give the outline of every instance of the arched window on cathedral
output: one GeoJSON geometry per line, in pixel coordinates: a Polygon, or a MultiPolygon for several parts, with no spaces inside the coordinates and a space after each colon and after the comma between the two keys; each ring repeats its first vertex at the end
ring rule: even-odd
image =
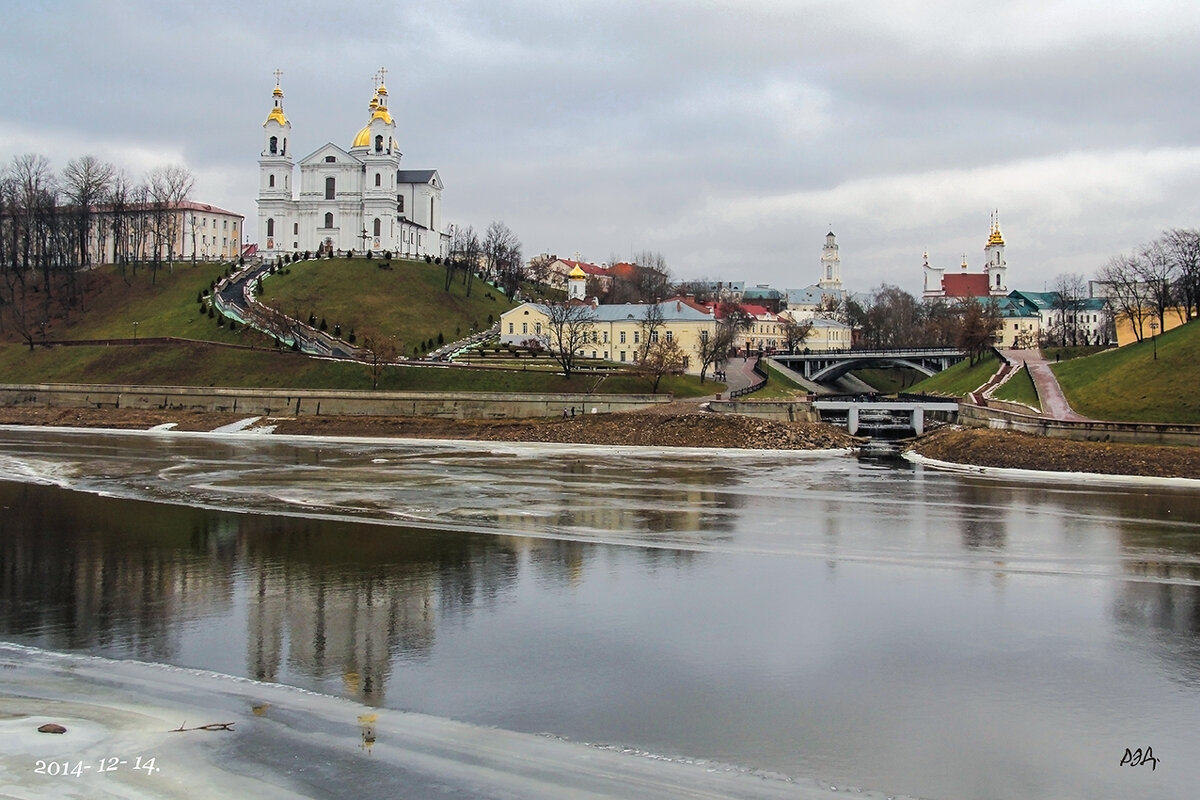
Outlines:
{"type": "Polygon", "coordinates": [[[373,235],[378,238],[381,234],[381,221],[379,218],[375,218],[373,224],[373,235]]]}
{"type": "Polygon", "coordinates": [[[375,186],[377,187],[381,186],[381,175],[380,173],[376,173],[375,178],[375,186]]]}
{"type": "Polygon", "coordinates": [[[274,236],[274,222],[273,218],[268,218],[266,225],[266,234],[269,238],[274,236]]]}
{"type": "Polygon", "coordinates": [[[287,140],[285,136],[282,143],[281,155],[286,155],[287,151],[287,140]]]}
{"type": "Polygon", "coordinates": [[[326,178],[325,183],[325,199],[330,200],[335,199],[336,190],[335,189],[335,178],[331,176],[326,178]]]}
{"type": "Polygon", "coordinates": [[[378,134],[375,138],[375,152],[382,152],[383,148],[383,136],[378,134]]]}
{"type": "Polygon", "coordinates": [[[333,220],[334,218],[332,213],[326,213],[324,219],[326,229],[333,228],[333,220]]]}
{"type": "Polygon", "coordinates": [[[404,213],[404,195],[397,195],[397,209],[398,213],[404,213]]]}
{"type": "Polygon", "coordinates": [[[278,150],[278,137],[272,136],[269,140],[269,154],[277,154],[278,150]]]}
{"type": "Polygon", "coordinates": [[[272,173],[270,176],[269,174],[269,187],[273,188],[274,186],[275,188],[275,177],[272,173]]]}

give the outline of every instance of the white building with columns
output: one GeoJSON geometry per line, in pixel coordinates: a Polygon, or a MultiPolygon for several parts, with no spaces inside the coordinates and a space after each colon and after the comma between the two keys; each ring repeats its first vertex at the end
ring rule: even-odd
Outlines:
{"type": "Polygon", "coordinates": [[[285,115],[278,71],[272,107],[264,124],[263,148],[259,158],[260,186],[258,198],[259,252],[265,258],[296,252],[388,251],[399,257],[446,256],[450,249],[450,231],[443,221],[441,204],[442,182],[436,169],[400,169],[401,154],[396,137],[396,124],[388,108],[388,90],[378,75],[377,87],[368,107],[368,120],[347,150],[330,141],[296,161],[290,120],[285,115]]]}

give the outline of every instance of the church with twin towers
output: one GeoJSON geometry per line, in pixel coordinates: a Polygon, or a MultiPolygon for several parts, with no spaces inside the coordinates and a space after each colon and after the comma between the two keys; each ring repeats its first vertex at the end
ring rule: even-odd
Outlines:
{"type": "Polygon", "coordinates": [[[402,169],[396,124],[388,107],[388,92],[384,80],[387,71],[382,69],[375,75],[375,91],[367,107],[367,122],[354,137],[348,150],[330,141],[297,160],[293,157],[295,142],[284,108],[281,72],[277,70],[271,108],[264,123],[263,147],[260,157],[260,186],[257,200],[260,253],[265,259],[289,253],[389,252],[398,257],[447,256],[450,246],[450,232],[442,217],[442,181],[436,169],[402,169]]]}

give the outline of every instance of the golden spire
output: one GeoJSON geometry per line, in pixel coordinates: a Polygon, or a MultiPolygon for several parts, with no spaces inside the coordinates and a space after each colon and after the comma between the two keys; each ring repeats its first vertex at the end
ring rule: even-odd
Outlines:
{"type": "Polygon", "coordinates": [[[1004,246],[1004,240],[1001,234],[998,218],[998,210],[992,212],[989,236],[987,244],[988,247],[995,245],[1004,246]]]}
{"type": "Polygon", "coordinates": [[[264,125],[272,120],[282,126],[289,125],[283,110],[283,92],[280,85],[280,79],[283,73],[281,70],[277,69],[273,72],[276,78],[276,84],[272,93],[273,99],[273,106],[264,125]]]}

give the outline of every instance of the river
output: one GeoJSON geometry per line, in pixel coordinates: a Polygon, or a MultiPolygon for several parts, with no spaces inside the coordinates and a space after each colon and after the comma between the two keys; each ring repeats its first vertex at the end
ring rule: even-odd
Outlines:
{"type": "Polygon", "coordinates": [[[1131,482],[1035,481],[946,473],[900,461],[861,461],[850,455],[408,441],[400,442],[2,428],[0,443],[0,640],[28,648],[192,668],[299,688],[385,710],[404,711],[651,757],[719,764],[754,774],[927,798],[1188,798],[1200,775],[1200,490],[1131,482]],[[1148,747],[1157,761],[1123,766],[1127,751],[1148,747]]]}

